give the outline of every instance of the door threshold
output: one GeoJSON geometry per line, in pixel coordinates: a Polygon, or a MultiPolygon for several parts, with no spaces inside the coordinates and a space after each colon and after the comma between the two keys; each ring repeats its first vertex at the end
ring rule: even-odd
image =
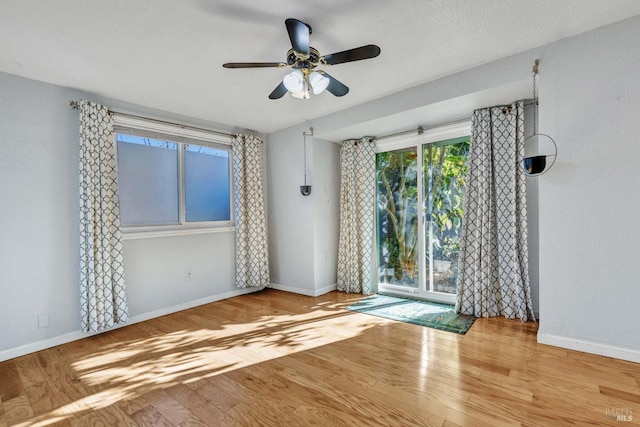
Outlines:
{"type": "Polygon", "coordinates": [[[378,293],[402,297],[436,302],[450,304],[456,304],[456,295],[439,292],[427,291],[421,291],[418,289],[408,288],[385,284],[378,284],[378,293]]]}

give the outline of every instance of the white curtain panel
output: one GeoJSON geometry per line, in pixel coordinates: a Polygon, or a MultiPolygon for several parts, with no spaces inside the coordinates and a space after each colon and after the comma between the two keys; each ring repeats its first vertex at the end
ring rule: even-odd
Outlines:
{"type": "Polygon", "coordinates": [[[263,148],[261,139],[251,135],[235,135],[232,139],[233,171],[235,220],[236,280],[236,286],[240,288],[268,286],[270,282],[266,220],[263,187],[263,148]]]}
{"type": "Polygon", "coordinates": [[[525,176],[519,164],[524,155],[523,138],[523,103],[519,102],[507,107],[494,107],[475,111],[472,120],[472,130],[467,179],[465,190],[465,217],[463,228],[459,266],[460,274],[457,295],[456,312],[482,317],[503,315],[507,318],[518,318],[524,321],[535,319],[532,307],[528,271],[527,226],[525,176]]]}
{"type": "Polygon", "coordinates": [[[115,324],[125,322],[128,317],[128,311],[124,277],[122,238],[120,227],[120,217],[113,121],[106,107],[82,99],[80,103],[80,166],[79,182],[80,204],[80,294],[81,328],[83,332],[96,332],[110,328],[115,324]]]}
{"type": "Polygon", "coordinates": [[[349,293],[360,293],[367,294],[371,293],[372,267],[372,250],[375,219],[374,207],[375,195],[375,142],[373,138],[363,138],[358,140],[348,140],[343,142],[341,150],[341,169],[340,214],[337,283],[337,290],[349,293]]]}

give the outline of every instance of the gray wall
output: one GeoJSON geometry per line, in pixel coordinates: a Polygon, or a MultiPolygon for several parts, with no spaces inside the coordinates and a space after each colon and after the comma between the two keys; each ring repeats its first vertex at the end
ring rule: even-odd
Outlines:
{"type": "Polygon", "coordinates": [[[640,105],[640,16],[548,46],[541,50],[541,85],[540,130],[554,137],[558,144],[559,161],[550,172],[539,179],[540,243],[540,325],[539,338],[544,342],[640,360],[640,335],[636,332],[640,321],[640,267],[637,244],[640,239],[640,227],[637,216],[640,209],[640,175],[638,171],[640,123],[639,117],[640,105]]]}
{"type": "MultiPolygon", "coordinates": [[[[79,330],[78,166],[78,145],[79,131],[78,112],[69,108],[68,101],[80,99],[84,94],[73,90],[0,73],[0,143],[2,148],[0,166],[0,360],[84,336],[79,330]],[[38,316],[49,317],[50,327],[38,328],[38,316]]],[[[125,277],[132,321],[139,320],[240,293],[234,286],[234,244],[232,231],[207,234],[131,240],[124,241],[125,277]],[[191,280],[186,280],[186,271],[191,271],[191,280]]],[[[233,130],[216,123],[188,120],[183,117],[90,96],[88,98],[118,109],[225,131],[233,130]]]]}
{"type": "Polygon", "coordinates": [[[316,294],[323,293],[335,289],[337,276],[339,209],[340,170],[340,145],[314,137],[313,142],[313,171],[314,185],[312,193],[314,202],[314,273],[316,294]]]}
{"type": "Polygon", "coordinates": [[[309,132],[310,123],[305,123],[267,135],[267,144],[269,219],[269,240],[271,281],[274,288],[309,295],[319,295],[335,289],[337,265],[338,217],[339,203],[339,145],[313,137],[307,137],[307,184],[312,185],[312,193],[308,196],[302,196],[298,187],[304,184],[304,155],[303,132],[309,132]]]}
{"type": "Polygon", "coordinates": [[[78,114],[67,106],[70,99],[77,99],[79,93],[59,87],[0,73],[0,140],[1,144],[0,169],[0,351],[79,330],[79,259],[78,136],[78,114]],[[38,329],[38,314],[50,316],[50,327],[38,329]]]}
{"type": "MultiPolygon", "coordinates": [[[[299,186],[304,184],[304,160],[303,131],[309,132],[309,125],[304,124],[267,135],[267,197],[269,201],[268,220],[270,268],[272,286],[282,289],[310,295],[314,293],[315,284],[314,271],[314,192],[309,196],[305,197],[300,194],[299,186]]],[[[307,183],[313,185],[313,161],[312,138],[307,137],[307,183]]]]}

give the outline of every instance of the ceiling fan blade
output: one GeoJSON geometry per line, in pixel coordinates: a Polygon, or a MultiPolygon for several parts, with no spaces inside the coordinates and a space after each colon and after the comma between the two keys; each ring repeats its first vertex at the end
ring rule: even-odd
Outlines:
{"type": "Polygon", "coordinates": [[[292,18],[287,18],[285,23],[293,49],[297,52],[307,55],[309,54],[311,27],[303,22],[292,18]]]}
{"type": "Polygon", "coordinates": [[[287,92],[287,90],[282,81],[273,91],[269,96],[269,99],[278,99],[283,97],[287,92]]]}
{"type": "Polygon", "coordinates": [[[280,68],[288,66],[286,63],[278,62],[247,62],[245,63],[227,63],[223,64],[223,68],[261,68],[276,67],[280,68]]]}
{"type": "Polygon", "coordinates": [[[335,53],[327,55],[319,59],[329,65],[333,65],[377,57],[381,51],[379,47],[375,45],[368,45],[335,53]]]}
{"type": "Polygon", "coordinates": [[[324,71],[320,71],[325,77],[329,78],[330,82],[326,90],[338,97],[344,96],[349,92],[349,88],[345,85],[324,71]]]}

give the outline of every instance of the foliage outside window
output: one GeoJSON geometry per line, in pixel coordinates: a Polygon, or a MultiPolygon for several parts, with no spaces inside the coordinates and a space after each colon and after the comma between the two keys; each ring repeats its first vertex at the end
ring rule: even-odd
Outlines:
{"type": "Polygon", "coordinates": [[[400,283],[413,287],[418,287],[418,213],[417,209],[418,183],[417,152],[415,148],[399,150],[377,154],[376,163],[377,174],[378,236],[378,253],[381,281],[387,281],[391,283],[400,283]]]}
{"type": "Polygon", "coordinates": [[[469,138],[462,138],[438,143],[423,145],[424,170],[429,172],[425,177],[425,187],[427,194],[425,207],[428,238],[425,254],[426,260],[426,265],[431,265],[431,288],[435,291],[455,294],[458,276],[458,264],[463,217],[464,189],[469,149],[469,138]]]}
{"type": "Polygon", "coordinates": [[[463,217],[464,189],[470,138],[466,137],[422,145],[422,153],[418,153],[417,147],[377,153],[377,212],[379,282],[415,288],[420,288],[419,278],[420,264],[419,260],[420,242],[424,242],[425,279],[429,284],[427,290],[454,294],[459,270],[457,266],[463,217]],[[419,197],[418,179],[423,176],[422,187],[423,195],[419,197]],[[418,207],[421,199],[424,207],[421,211],[418,207]],[[419,156],[423,163],[419,169],[419,156]],[[420,239],[420,233],[424,233],[424,239],[420,239]]]}

